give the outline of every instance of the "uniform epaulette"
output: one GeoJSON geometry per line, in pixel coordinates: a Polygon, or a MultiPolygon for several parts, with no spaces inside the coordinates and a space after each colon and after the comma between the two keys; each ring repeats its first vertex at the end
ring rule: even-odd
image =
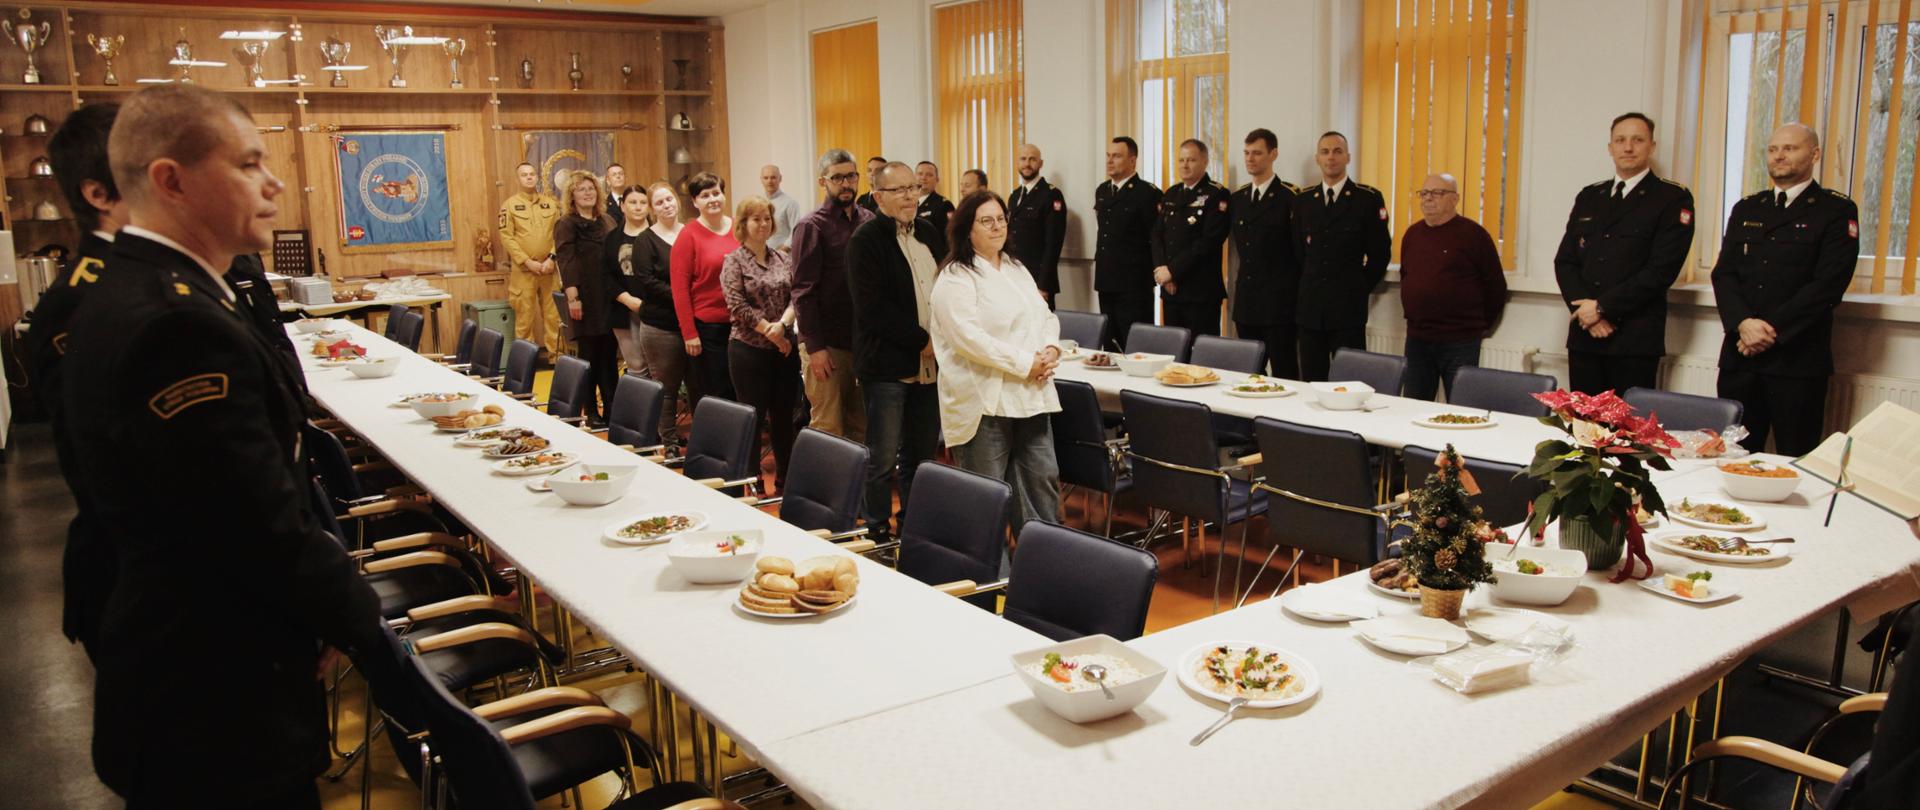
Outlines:
{"type": "Polygon", "coordinates": [[[1614,181],[1610,179],[1608,180],[1604,180],[1591,184],[1584,188],[1591,189],[1597,189],[1604,188],[1611,185],[1614,181]]]}
{"type": "Polygon", "coordinates": [[[1368,185],[1360,183],[1356,181],[1350,181],[1352,186],[1359,189],[1376,193],[1376,194],[1380,193],[1377,189],[1368,185]]]}
{"type": "Polygon", "coordinates": [[[1293,187],[1293,190],[1296,195],[1303,195],[1309,193],[1309,189],[1316,188],[1318,186],[1299,186],[1297,187],[1293,187]]]}
{"type": "Polygon", "coordinates": [[[1238,189],[1233,192],[1238,193],[1241,191],[1250,191],[1254,185],[1250,183],[1245,184],[1238,189]]]}
{"type": "Polygon", "coordinates": [[[1300,191],[1300,187],[1285,180],[1276,178],[1277,182],[1281,183],[1284,189],[1297,193],[1300,191]]]}
{"type": "Polygon", "coordinates": [[[1661,181],[1673,186],[1677,187],[1690,193],[1690,188],[1685,184],[1680,183],[1672,179],[1664,177],[1659,177],[1661,181]]]}
{"type": "Polygon", "coordinates": [[[1848,195],[1836,189],[1830,188],[1823,188],[1822,190],[1839,199],[1848,201],[1852,201],[1852,198],[1848,195]]]}
{"type": "Polygon", "coordinates": [[[1772,188],[1759,190],[1745,199],[1769,199],[1772,193],[1772,188]]]}

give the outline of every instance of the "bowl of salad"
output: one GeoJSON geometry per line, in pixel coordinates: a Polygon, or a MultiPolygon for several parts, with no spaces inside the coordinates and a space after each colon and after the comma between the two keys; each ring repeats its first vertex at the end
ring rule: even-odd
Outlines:
{"type": "Polygon", "coordinates": [[[1516,547],[1488,546],[1487,557],[1494,570],[1495,582],[1491,590],[1493,597],[1504,602],[1535,605],[1558,605],[1569,599],[1587,572],[1587,558],[1580,550],[1522,546],[1516,547]]]}
{"type": "Polygon", "coordinates": [[[762,532],[758,530],[710,531],[686,532],[675,538],[669,546],[667,553],[670,564],[682,577],[695,584],[731,584],[739,582],[754,572],[762,547],[762,532]]]}
{"type": "Polygon", "coordinates": [[[546,480],[551,490],[570,505],[598,506],[614,502],[625,494],[632,477],[638,469],[638,465],[575,464],[554,474],[546,480]]]}
{"type": "Polygon", "coordinates": [[[1167,674],[1167,669],[1151,658],[1103,633],[1053,644],[1011,655],[1011,663],[1020,680],[1025,683],[1038,701],[1052,712],[1074,723],[1090,723],[1130,712],[1150,696],[1167,674]],[[1109,701],[1099,684],[1085,677],[1089,664],[1105,668],[1105,683],[1114,696],[1109,701]]]}

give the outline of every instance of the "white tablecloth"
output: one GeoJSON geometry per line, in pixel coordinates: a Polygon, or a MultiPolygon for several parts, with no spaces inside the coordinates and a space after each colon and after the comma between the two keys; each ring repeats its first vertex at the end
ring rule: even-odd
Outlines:
{"type": "Polygon", "coordinates": [[[494,475],[480,450],[459,447],[409,409],[388,406],[403,394],[433,391],[488,391],[483,385],[412,354],[371,332],[353,326],[351,338],[375,357],[400,356],[402,367],[388,379],[357,379],[344,369],[325,369],[306,359],[309,387],[317,399],[561,603],[752,752],[760,746],[989,680],[1004,673],[1007,654],[1045,644],[1045,638],[858,557],[862,581],[857,604],[825,618],[781,621],[744,616],[732,610],[736,586],[692,586],[670,569],[663,546],[632,548],[601,539],[605,526],[651,510],[694,509],[707,513],[712,529],[763,529],[767,552],[798,559],[835,552],[831,545],[767,515],[492,391],[479,402],[501,404],[508,412],[507,424],[535,428],[558,449],[579,454],[586,462],[640,464],[628,496],[602,508],[569,506],[554,495],[524,489],[526,479],[494,475]]]}
{"type": "MultiPolygon", "coordinates": [[[[1283,647],[1313,662],[1325,684],[1317,699],[1286,709],[1248,712],[1197,749],[1186,741],[1218,716],[1220,705],[1188,694],[1172,673],[1134,714],[1080,727],[1053,716],[1012,676],[769,746],[760,760],[816,806],[839,808],[954,807],[1212,807],[1242,804],[1311,807],[1524,807],[1539,801],[1625,748],[1750,654],[1839,606],[1867,601],[1887,607],[1920,597],[1920,546],[1898,520],[1855,498],[1842,499],[1830,530],[1819,527],[1826,503],[1803,500],[1825,487],[1811,481],[1787,504],[1754,506],[1772,525],[1763,535],[1799,537],[1792,559],[1764,566],[1713,565],[1716,586],[1738,586],[1740,596],[1715,606],[1689,605],[1592,573],[1565,605],[1541,609],[1571,623],[1578,645],[1562,664],[1529,686],[1475,696],[1455,694],[1401,656],[1380,652],[1358,640],[1348,626],[1299,620],[1270,600],[1132,641],[1172,671],[1186,651],[1205,643],[1239,639],[1283,647]]],[[[1695,469],[1662,485],[1673,497],[1715,490],[1716,471],[1695,469]]],[[[1662,569],[1699,570],[1705,564],[1655,553],[1662,569]]],[[[1416,603],[1373,596],[1385,612],[1413,612],[1416,603]]],[[[1364,571],[1337,580],[1336,586],[1365,591],[1364,571]]],[[[1469,596],[1470,606],[1491,599],[1483,589],[1469,596]]]]}
{"type": "Polygon", "coordinates": [[[278,305],[281,312],[299,312],[306,317],[320,317],[367,308],[401,304],[413,307],[431,305],[452,300],[452,294],[442,292],[434,294],[404,296],[363,301],[359,300],[339,303],[309,304],[292,301],[281,301],[278,305]]]}

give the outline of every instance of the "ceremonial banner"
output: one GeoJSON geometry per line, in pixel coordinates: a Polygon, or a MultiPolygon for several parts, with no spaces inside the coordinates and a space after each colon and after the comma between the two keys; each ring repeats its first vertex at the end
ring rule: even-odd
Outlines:
{"type": "Polygon", "coordinates": [[[444,133],[364,133],[344,132],[332,135],[341,205],[341,228],[343,252],[387,252],[453,248],[450,218],[444,133]]]}
{"type": "Polygon", "coordinates": [[[537,168],[540,179],[540,192],[558,197],[565,193],[558,189],[567,174],[576,170],[584,170],[599,175],[609,163],[614,162],[614,132],[582,130],[578,131],[536,131],[523,133],[524,160],[537,168]]]}

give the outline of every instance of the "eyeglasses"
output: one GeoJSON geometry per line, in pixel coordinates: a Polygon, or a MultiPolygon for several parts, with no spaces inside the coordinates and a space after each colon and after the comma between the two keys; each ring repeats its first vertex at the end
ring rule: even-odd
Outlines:
{"type": "Polygon", "coordinates": [[[1000,228],[1005,227],[1008,223],[1008,218],[1002,215],[987,217],[976,217],[975,225],[985,225],[991,228],[1000,228]]]}
{"type": "Polygon", "coordinates": [[[1422,189],[1414,192],[1415,196],[1421,199],[1437,199],[1457,192],[1447,189],[1422,189]]]}
{"type": "Polygon", "coordinates": [[[836,174],[827,176],[827,180],[831,182],[844,184],[858,181],[860,176],[856,171],[850,173],[836,174]]]}
{"type": "Polygon", "coordinates": [[[896,194],[904,192],[915,191],[919,187],[912,185],[907,186],[891,187],[876,187],[872,190],[876,194],[896,194]]]}

